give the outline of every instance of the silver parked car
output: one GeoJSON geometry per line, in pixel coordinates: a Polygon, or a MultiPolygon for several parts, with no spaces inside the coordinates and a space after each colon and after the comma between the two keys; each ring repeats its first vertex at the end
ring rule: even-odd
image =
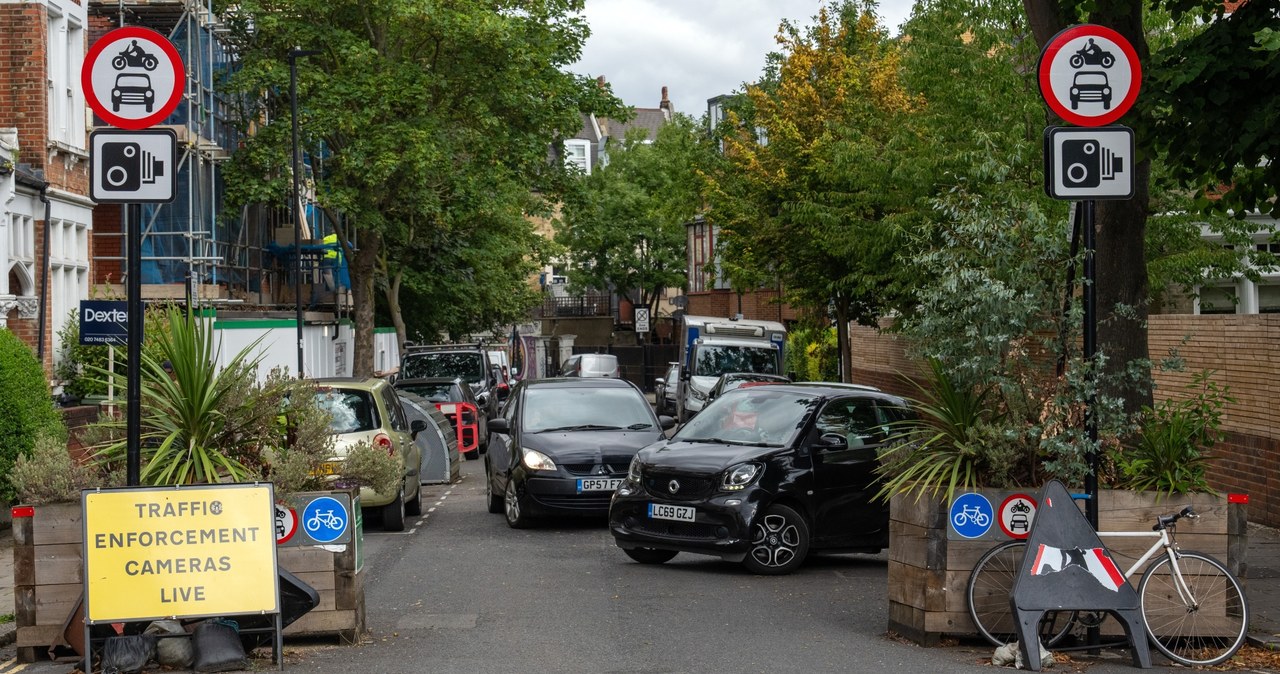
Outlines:
{"type": "Polygon", "coordinates": [[[562,366],[560,376],[565,377],[597,377],[620,378],[620,371],[616,355],[607,354],[578,354],[570,357],[562,366]]]}
{"type": "Polygon", "coordinates": [[[655,400],[656,411],[659,415],[666,414],[674,415],[676,410],[676,401],[679,378],[679,362],[670,362],[664,376],[654,380],[655,400]]]}

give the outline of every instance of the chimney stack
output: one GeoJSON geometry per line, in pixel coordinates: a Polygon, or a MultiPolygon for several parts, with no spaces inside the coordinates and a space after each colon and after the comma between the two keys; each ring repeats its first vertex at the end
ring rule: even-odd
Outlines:
{"type": "Polygon", "coordinates": [[[665,84],[661,89],[661,100],[659,104],[659,109],[663,111],[664,118],[668,121],[672,119],[674,112],[674,107],[668,96],[668,88],[665,84]]]}

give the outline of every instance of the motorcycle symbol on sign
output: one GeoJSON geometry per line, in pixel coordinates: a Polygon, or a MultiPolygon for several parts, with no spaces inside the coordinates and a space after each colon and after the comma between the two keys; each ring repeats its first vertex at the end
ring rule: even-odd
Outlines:
{"type": "Polygon", "coordinates": [[[111,63],[113,68],[117,70],[123,70],[127,67],[141,67],[148,71],[155,70],[159,62],[156,57],[144,51],[138,44],[138,40],[132,40],[129,46],[112,59],[111,63]]]}
{"type": "Polygon", "coordinates": [[[1093,38],[1089,38],[1086,46],[1082,48],[1069,58],[1069,62],[1072,67],[1077,69],[1081,68],[1085,65],[1099,65],[1104,68],[1109,68],[1114,64],[1115,60],[1114,55],[1110,52],[1104,50],[1096,44],[1093,38]]]}

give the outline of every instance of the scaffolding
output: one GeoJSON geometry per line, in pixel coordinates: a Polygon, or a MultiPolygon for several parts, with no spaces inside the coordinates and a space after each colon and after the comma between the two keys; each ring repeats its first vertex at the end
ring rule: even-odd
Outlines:
{"type": "MultiPolygon", "coordinates": [[[[236,67],[236,57],[223,38],[227,30],[214,13],[211,4],[190,0],[90,1],[88,10],[96,28],[106,30],[124,25],[147,27],[168,37],[183,59],[186,75],[184,95],[175,111],[159,126],[176,132],[179,147],[176,199],[168,204],[146,204],[142,209],[142,280],[145,298],[184,299],[193,304],[238,303],[261,305],[272,303],[262,292],[266,271],[263,252],[271,228],[251,224],[268,222],[268,218],[252,217],[246,212],[234,218],[223,212],[223,181],[221,166],[240,139],[231,118],[233,107],[222,85],[236,67]]],[[[94,282],[114,286],[122,283],[128,210],[123,206],[100,206],[95,214],[94,243],[94,282]]],[[[95,119],[95,126],[106,125],[95,119]]]]}

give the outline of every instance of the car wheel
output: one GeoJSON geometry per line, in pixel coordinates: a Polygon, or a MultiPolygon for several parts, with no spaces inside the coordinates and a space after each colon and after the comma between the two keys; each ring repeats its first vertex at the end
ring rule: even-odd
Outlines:
{"type": "Polygon", "coordinates": [[[679,553],[676,551],[647,548],[635,548],[633,549],[624,549],[625,554],[633,560],[642,564],[662,564],[674,558],[679,553]]]}
{"type": "Polygon", "coordinates": [[[794,509],[776,503],[765,510],[752,526],[751,547],[743,561],[746,568],[754,573],[765,575],[781,575],[793,572],[803,563],[809,548],[809,532],[807,523],[794,509]]]}
{"type": "Polygon", "coordinates": [[[403,489],[401,489],[394,500],[390,503],[383,507],[383,530],[393,532],[403,531],[405,527],[405,505],[403,489]]]}
{"type": "Polygon", "coordinates": [[[504,506],[504,498],[500,495],[493,492],[492,477],[486,466],[485,479],[485,492],[488,512],[493,514],[502,513],[504,506]]]}
{"type": "Polygon", "coordinates": [[[517,493],[514,479],[509,479],[506,487],[504,501],[504,506],[507,523],[512,528],[519,529],[528,527],[530,522],[529,516],[525,513],[524,504],[517,493]]]}
{"type": "Polygon", "coordinates": [[[417,478],[415,478],[412,487],[414,497],[406,503],[405,510],[407,515],[417,516],[422,514],[421,487],[417,478]]]}

